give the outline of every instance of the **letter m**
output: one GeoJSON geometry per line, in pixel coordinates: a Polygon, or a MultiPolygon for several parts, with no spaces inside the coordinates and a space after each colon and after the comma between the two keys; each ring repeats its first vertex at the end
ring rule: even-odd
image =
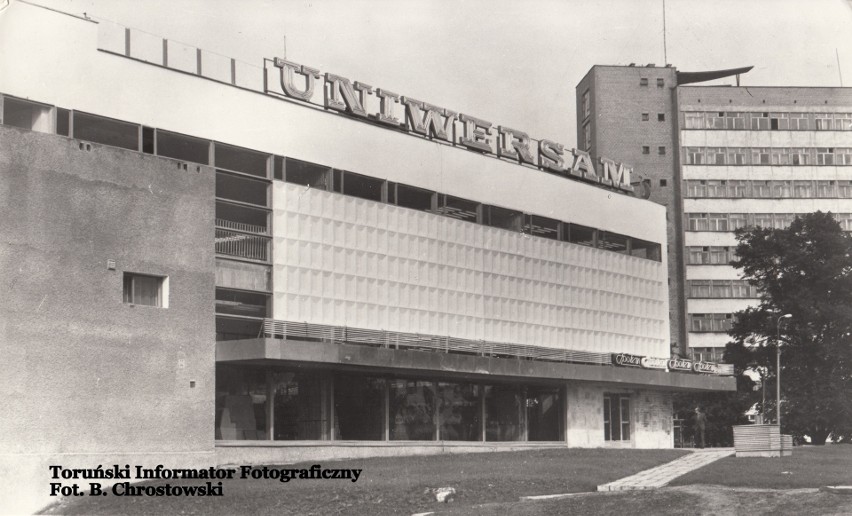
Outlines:
{"type": "Polygon", "coordinates": [[[601,181],[606,184],[610,184],[621,189],[632,190],[630,184],[632,168],[627,166],[622,163],[617,164],[613,161],[605,158],[601,158],[600,161],[603,166],[602,176],[601,181]]]}

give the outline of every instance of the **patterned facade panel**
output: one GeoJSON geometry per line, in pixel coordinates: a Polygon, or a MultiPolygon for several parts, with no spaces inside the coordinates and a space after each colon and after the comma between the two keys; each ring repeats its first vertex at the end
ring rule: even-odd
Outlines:
{"type": "Polygon", "coordinates": [[[462,338],[593,351],[621,351],[658,356],[668,355],[666,281],[661,263],[461,221],[436,215],[284,183],[274,184],[274,295],[273,315],[275,319],[452,336],[462,338]]]}

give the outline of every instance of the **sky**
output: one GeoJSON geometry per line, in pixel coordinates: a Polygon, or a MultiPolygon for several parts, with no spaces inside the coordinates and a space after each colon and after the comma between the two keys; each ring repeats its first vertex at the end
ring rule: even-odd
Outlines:
{"type": "Polygon", "coordinates": [[[665,51],[664,55],[663,0],[417,0],[24,0],[72,13],[110,21],[260,66],[264,58],[280,57],[368,84],[529,133],[533,138],[548,138],[573,147],[576,143],[574,87],[594,64],[672,64],[682,71],[700,71],[755,65],[754,70],[742,76],[742,85],[781,86],[840,86],[841,72],[846,86],[852,87],[852,0],[665,0],[665,51]]]}

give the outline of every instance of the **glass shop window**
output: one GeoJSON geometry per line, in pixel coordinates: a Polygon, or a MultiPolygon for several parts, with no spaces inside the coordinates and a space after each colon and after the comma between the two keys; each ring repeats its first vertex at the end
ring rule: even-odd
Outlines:
{"type": "Polygon", "coordinates": [[[388,420],[390,440],[436,440],[435,416],[438,399],[434,382],[416,380],[394,379],[389,381],[389,407],[388,420]]]}

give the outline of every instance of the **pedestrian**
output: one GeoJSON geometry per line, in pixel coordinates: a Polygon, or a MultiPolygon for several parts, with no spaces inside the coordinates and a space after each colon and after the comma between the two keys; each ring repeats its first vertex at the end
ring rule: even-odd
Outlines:
{"type": "Polygon", "coordinates": [[[696,407],[695,412],[696,413],[695,420],[697,432],[700,434],[700,441],[699,448],[705,448],[705,438],[706,420],[706,416],[701,408],[702,407],[696,407]]]}

